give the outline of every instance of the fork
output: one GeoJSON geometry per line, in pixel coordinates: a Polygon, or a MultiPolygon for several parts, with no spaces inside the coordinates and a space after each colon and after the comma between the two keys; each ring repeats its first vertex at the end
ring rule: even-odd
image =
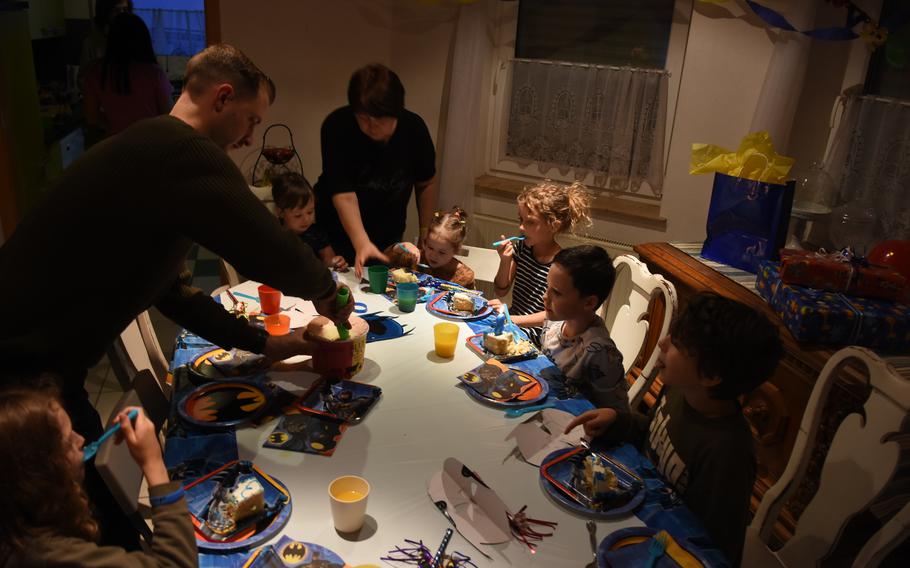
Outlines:
{"type": "Polygon", "coordinates": [[[590,545],[592,550],[593,558],[591,562],[587,564],[585,568],[597,568],[597,547],[596,528],[596,524],[593,520],[586,521],[586,525],[589,535],[590,545]]]}
{"type": "Polygon", "coordinates": [[[669,536],[665,530],[661,530],[651,539],[648,548],[649,559],[646,568],[653,568],[660,557],[664,555],[667,547],[669,536]]]}

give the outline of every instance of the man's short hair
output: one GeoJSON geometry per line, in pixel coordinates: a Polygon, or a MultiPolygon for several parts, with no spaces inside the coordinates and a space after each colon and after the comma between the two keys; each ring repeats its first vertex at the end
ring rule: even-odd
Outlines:
{"type": "Polygon", "coordinates": [[[404,109],[405,90],[397,74],[382,64],[374,63],[358,69],[352,74],[348,88],[348,101],[355,113],[363,113],[376,118],[389,117],[399,117],[404,109]]]}
{"type": "Polygon", "coordinates": [[[713,399],[732,400],[755,389],[772,375],[783,352],[778,330],[765,315],[742,303],[708,292],[702,292],[692,297],[685,308],[672,323],[670,332],[673,344],[687,355],[695,358],[698,371],[703,378],[716,378],[722,381],[711,389],[709,394],[713,399]]]}
{"type": "Polygon", "coordinates": [[[598,305],[602,304],[612,290],[615,279],[615,271],[609,253],[601,247],[593,245],[581,245],[560,250],[555,257],[553,262],[563,267],[569,274],[581,297],[585,297],[593,295],[598,298],[598,305]]]}
{"type": "Polygon", "coordinates": [[[184,89],[192,93],[197,93],[212,85],[226,83],[232,85],[239,99],[245,99],[257,96],[263,84],[268,90],[270,105],[275,101],[276,90],[273,82],[253,61],[237,48],[228,44],[216,44],[206,48],[192,57],[187,64],[184,80],[184,89]]]}

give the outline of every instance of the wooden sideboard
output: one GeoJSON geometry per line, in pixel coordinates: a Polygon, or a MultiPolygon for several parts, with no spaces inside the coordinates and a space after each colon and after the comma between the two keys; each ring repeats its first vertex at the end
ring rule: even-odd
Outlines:
{"type": "MultiPolygon", "coordinates": [[[[795,441],[804,410],[816,379],[825,364],[834,351],[829,348],[797,342],[779,319],[761,297],[668,243],[650,243],[635,246],[634,250],[652,273],[662,275],[675,285],[681,310],[695,293],[710,291],[741,302],[765,314],[778,326],[785,353],[774,375],[758,389],[743,399],[744,412],[752,427],[756,442],[758,470],[752,501],[753,513],[764,492],[776,481],[785,468],[795,441]]],[[[867,395],[865,383],[855,377],[848,377],[840,381],[829,401],[830,410],[815,447],[821,459],[814,460],[816,470],[814,477],[811,466],[807,479],[781,513],[774,532],[783,542],[790,537],[800,514],[815,493],[821,466],[830,440],[844,416],[862,405],[867,395]]],[[[659,376],[645,400],[646,405],[652,404],[662,385],[659,376]]],[[[652,306],[651,322],[662,316],[663,306],[652,306]]],[[[643,353],[650,353],[657,340],[655,329],[643,353]]]]}

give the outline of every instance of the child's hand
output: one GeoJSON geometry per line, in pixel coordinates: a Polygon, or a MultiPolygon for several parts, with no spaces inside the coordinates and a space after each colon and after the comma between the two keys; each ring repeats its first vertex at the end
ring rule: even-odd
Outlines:
{"type": "Polygon", "coordinates": [[[345,271],[348,269],[348,265],[344,257],[340,256],[336,256],[331,259],[332,267],[337,271],[345,271]]]}
{"type": "MultiPolygon", "coordinates": [[[[514,253],[514,248],[512,240],[508,240],[498,247],[497,246],[497,251],[501,259],[501,261],[512,258],[514,253]]],[[[501,240],[507,239],[505,235],[501,235],[501,240]]]]}
{"type": "Polygon", "coordinates": [[[593,438],[603,434],[607,429],[617,418],[617,411],[611,408],[602,408],[588,411],[573,419],[567,426],[564,433],[567,434],[577,426],[582,425],[587,436],[593,438]]]}
{"type": "Polygon", "coordinates": [[[167,471],[163,463],[161,449],[153,423],[148,418],[140,407],[127,407],[118,414],[117,419],[120,423],[121,429],[116,438],[115,443],[126,442],[130,454],[142,470],[148,481],[149,486],[159,485],[168,482],[167,471]],[[134,409],[138,410],[134,425],[127,415],[134,409]]]}
{"type": "Polygon", "coordinates": [[[503,313],[503,304],[501,300],[497,299],[488,299],[488,305],[494,310],[498,313],[503,313]]]}

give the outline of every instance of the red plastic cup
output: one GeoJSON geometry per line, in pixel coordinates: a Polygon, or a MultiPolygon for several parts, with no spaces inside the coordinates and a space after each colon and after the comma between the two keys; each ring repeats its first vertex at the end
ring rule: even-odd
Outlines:
{"type": "Polygon", "coordinates": [[[259,285],[258,290],[260,301],[261,312],[268,315],[277,314],[280,310],[281,292],[266,285],[259,285]]]}
{"type": "Polygon", "coordinates": [[[264,318],[264,325],[266,330],[270,335],[275,336],[287,335],[290,330],[290,317],[284,314],[276,314],[274,315],[269,315],[264,318]]]}

